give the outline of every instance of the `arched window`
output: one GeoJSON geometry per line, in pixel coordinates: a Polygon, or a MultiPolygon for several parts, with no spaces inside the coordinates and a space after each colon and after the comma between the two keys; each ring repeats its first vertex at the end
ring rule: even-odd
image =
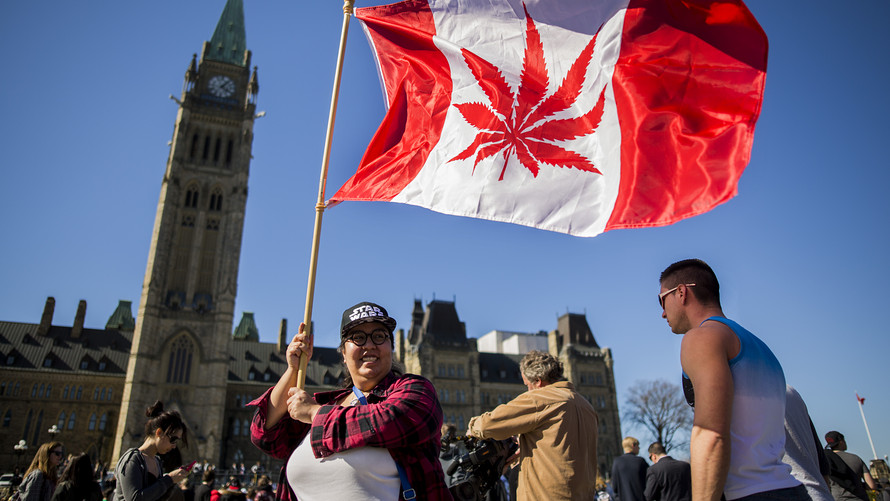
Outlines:
{"type": "Polygon", "coordinates": [[[27,435],[29,434],[31,423],[33,416],[33,410],[29,409],[27,417],[25,424],[23,436],[24,439],[27,439],[27,435]]]}
{"type": "Polygon", "coordinates": [[[45,394],[45,385],[41,383],[40,388],[38,393],[38,397],[40,398],[43,398],[45,394]]]}
{"type": "Polygon", "coordinates": [[[190,381],[190,372],[194,351],[194,345],[190,339],[186,336],[182,335],[172,343],[169,356],[167,376],[167,383],[182,384],[188,384],[190,381]]]}
{"type": "Polygon", "coordinates": [[[93,400],[98,400],[100,391],[99,387],[95,387],[94,390],[93,400]]]}
{"type": "Polygon", "coordinates": [[[37,421],[32,440],[32,445],[37,445],[39,442],[40,432],[42,427],[43,411],[41,410],[38,415],[37,421]]]}
{"type": "Polygon", "coordinates": [[[197,187],[193,186],[189,186],[186,191],[185,203],[185,207],[190,208],[197,208],[198,204],[198,199],[199,193],[197,187]]]}
{"type": "Polygon", "coordinates": [[[222,190],[219,186],[213,189],[210,197],[209,210],[216,212],[220,211],[222,206],[222,201],[223,195],[222,190]]]}
{"type": "Polygon", "coordinates": [[[232,157],[233,153],[233,140],[229,139],[227,144],[226,159],[225,163],[227,165],[231,164],[232,157]]]}
{"type": "Polygon", "coordinates": [[[108,401],[112,400],[112,388],[108,388],[107,399],[108,401]]]}
{"type": "Polygon", "coordinates": [[[20,383],[16,383],[13,395],[17,397],[20,393],[21,388],[20,387],[20,383]]]}
{"type": "Polygon", "coordinates": [[[3,417],[2,423],[2,427],[7,428],[10,426],[11,418],[11,410],[7,410],[3,417]]]}
{"type": "Polygon", "coordinates": [[[245,419],[242,426],[243,434],[245,436],[250,436],[250,426],[249,421],[245,419]]]}
{"type": "Polygon", "coordinates": [[[195,156],[199,140],[199,137],[197,133],[193,134],[192,139],[189,156],[192,160],[195,156]]]}
{"type": "Polygon", "coordinates": [[[233,436],[239,436],[240,434],[240,422],[238,419],[234,419],[233,422],[233,430],[232,432],[233,436]]]}
{"type": "Polygon", "coordinates": [[[103,432],[106,428],[107,424],[107,413],[102,415],[99,421],[99,430],[103,432]]]}
{"type": "Polygon", "coordinates": [[[46,392],[45,394],[46,398],[51,398],[52,385],[50,384],[48,384],[46,388],[46,392]]]}
{"type": "Polygon", "coordinates": [[[78,386],[78,387],[76,395],[76,400],[80,400],[82,395],[82,386],[78,386]]]}
{"type": "Polygon", "coordinates": [[[88,426],[88,430],[92,431],[95,430],[97,419],[97,417],[95,413],[93,413],[90,418],[89,421],[88,426]]]}
{"type": "Polygon", "coordinates": [[[100,400],[105,400],[106,398],[106,390],[104,387],[101,391],[100,400]]]}
{"type": "Polygon", "coordinates": [[[213,162],[218,162],[219,160],[221,149],[221,138],[217,138],[215,143],[214,150],[213,158],[213,162]]]}
{"type": "Polygon", "coordinates": [[[39,389],[39,385],[35,383],[32,388],[31,396],[32,398],[36,398],[38,389],[39,389]]]}
{"type": "Polygon", "coordinates": [[[1,384],[0,382],[0,395],[3,395],[5,392],[6,386],[6,382],[2,382],[1,384]]]}
{"type": "Polygon", "coordinates": [[[72,412],[68,420],[68,427],[67,425],[68,430],[70,430],[74,429],[75,424],[76,420],[76,413],[72,412]]]}
{"type": "Polygon", "coordinates": [[[60,429],[64,429],[66,420],[66,414],[63,410],[60,415],[58,420],[57,427],[60,429]]]}
{"type": "Polygon", "coordinates": [[[63,399],[68,399],[69,393],[69,387],[67,386],[65,386],[63,391],[62,398],[63,399]]]}

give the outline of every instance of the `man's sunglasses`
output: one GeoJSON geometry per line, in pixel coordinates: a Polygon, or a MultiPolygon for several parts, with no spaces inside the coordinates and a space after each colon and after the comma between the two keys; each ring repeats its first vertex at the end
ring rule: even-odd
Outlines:
{"type": "Polygon", "coordinates": [[[658,294],[658,301],[661,308],[664,309],[664,298],[669,294],[679,289],[680,285],[690,287],[697,285],[693,283],[694,284],[680,284],[673,288],[658,294]]]}

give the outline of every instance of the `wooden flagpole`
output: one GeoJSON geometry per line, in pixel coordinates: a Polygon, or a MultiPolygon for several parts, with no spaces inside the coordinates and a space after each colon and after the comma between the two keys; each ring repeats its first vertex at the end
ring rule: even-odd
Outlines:
{"type": "MultiPolygon", "coordinates": [[[[328,169],[339,91],[343,62],[350,19],[353,13],[354,0],[344,0],[343,10],[344,14],[336,68],[324,148],[320,178],[311,253],[309,274],[304,315],[304,322],[311,335],[311,322],[317,264],[322,218],[325,207],[325,198],[326,178],[328,169]]],[[[296,386],[302,390],[305,385],[306,369],[308,362],[308,357],[303,353],[300,358],[296,386]]]]}

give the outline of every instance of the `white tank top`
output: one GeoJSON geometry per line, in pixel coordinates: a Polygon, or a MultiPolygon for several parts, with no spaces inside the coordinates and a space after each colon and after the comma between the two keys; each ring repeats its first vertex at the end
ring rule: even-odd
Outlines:
{"type": "Polygon", "coordinates": [[[791,474],[791,467],[782,462],[785,449],[785,379],[782,367],[767,345],[754,335],[733,321],[720,317],[710,317],[731,328],[739,339],[741,348],[739,354],[729,362],[734,388],[731,428],[731,458],[724,493],[728,501],[760,492],[797,486],[801,484],[791,474]]]}
{"type": "Polygon", "coordinates": [[[337,453],[321,459],[315,457],[311,447],[311,441],[308,435],[293,452],[287,464],[286,479],[300,501],[327,500],[346,500],[355,499],[368,500],[395,501],[399,499],[400,480],[394,460],[385,448],[363,447],[337,453]]]}

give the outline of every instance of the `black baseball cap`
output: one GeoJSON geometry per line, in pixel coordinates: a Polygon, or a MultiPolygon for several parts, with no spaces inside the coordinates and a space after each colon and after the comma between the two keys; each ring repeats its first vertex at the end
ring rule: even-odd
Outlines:
{"type": "Polygon", "coordinates": [[[825,436],[826,443],[829,448],[834,449],[838,446],[840,442],[845,440],[844,435],[839,432],[835,431],[829,431],[825,436]]]}
{"type": "Polygon", "coordinates": [[[341,323],[341,338],[345,336],[353,327],[360,324],[370,322],[379,322],[386,326],[390,333],[394,331],[397,324],[395,319],[391,318],[385,308],[374,303],[370,302],[362,302],[346,309],[343,313],[341,323]]]}

